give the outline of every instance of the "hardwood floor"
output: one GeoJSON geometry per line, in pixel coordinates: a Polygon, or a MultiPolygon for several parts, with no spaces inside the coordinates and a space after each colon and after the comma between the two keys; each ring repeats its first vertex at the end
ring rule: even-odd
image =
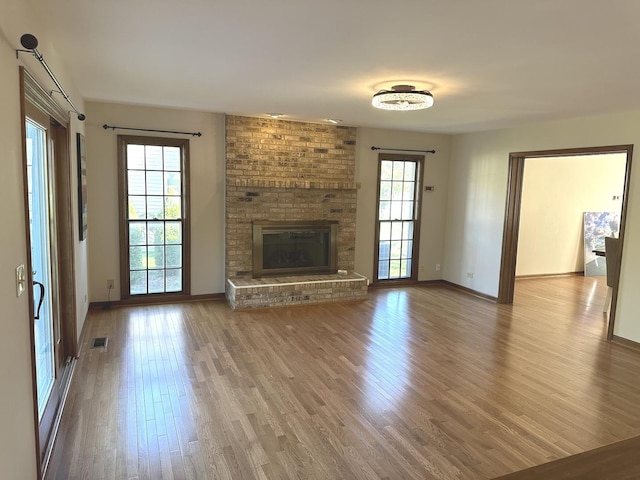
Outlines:
{"type": "Polygon", "coordinates": [[[606,318],[601,312],[606,292],[604,277],[571,277],[517,280],[515,305],[498,305],[446,287],[373,289],[367,302],[235,312],[219,301],[92,311],[87,322],[88,338],[109,336],[107,349],[90,349],[83,345],[47,479],[277,479],[480,479],[496,477],[595,448],[640,434],[640,352],[605,341],[606,318]]]}

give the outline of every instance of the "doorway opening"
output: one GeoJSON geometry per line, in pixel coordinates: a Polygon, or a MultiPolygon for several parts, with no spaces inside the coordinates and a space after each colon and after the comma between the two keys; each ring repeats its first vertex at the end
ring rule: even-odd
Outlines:
{"type": "MultiPolygon", "coordinates": [[[[502,256],[498,299],[498,303],[509,304],[513,303],[517,262],[517,257],[523,195],[524,173],[525,161],[542,158],[615,154],[622,154],[625,158],[625,170],[620,210],[619,239],[620,253],[623,247],[632,155],[633,145],[612,146],[571,149],[510,153],[507,198],[503,236],[502,256]]],[[[609,320],[607,338],[612,338],[615,319],[616,302],[618,286],[618,280],[615,278],[609,320]]],[[[619,266],[621,255],[617,255],[615,270],[619,271],[619,266]]],[[[592,174],[597,175],[597,171],[592,174]]]]}

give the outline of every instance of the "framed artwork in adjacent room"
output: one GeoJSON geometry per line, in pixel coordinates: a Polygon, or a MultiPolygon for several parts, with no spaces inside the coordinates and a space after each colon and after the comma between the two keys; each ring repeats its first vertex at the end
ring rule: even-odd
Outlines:
{"type": "Polygon", "coordinates": [[[88,228],[87,217],[87,190],[86,167],[86,161],[85,138],[82,133],[77,133],[77,150],[78,172],[78,202],[79,224],[79,237],[80,241],[86,240],[88,228]]]}

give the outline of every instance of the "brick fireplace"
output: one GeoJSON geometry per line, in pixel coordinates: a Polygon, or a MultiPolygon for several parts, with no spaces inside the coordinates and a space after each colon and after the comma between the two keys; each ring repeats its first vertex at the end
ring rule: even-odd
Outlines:
{"type": "Polygon", "coordinates": [[[248,117],[226,116],[226,249],[225,262],[227,299],[233,308],[269,307],[281,304],[311,303],[366,298],[366,279],[354,273],[356,207],[355,160],[356,128],[248,117]],[[297,221],[337,221],[337,267],[343,275],[306,275],[302,277],[276,277],[253,279],[252,241],[253,222],[270,222],[297,221]]]}

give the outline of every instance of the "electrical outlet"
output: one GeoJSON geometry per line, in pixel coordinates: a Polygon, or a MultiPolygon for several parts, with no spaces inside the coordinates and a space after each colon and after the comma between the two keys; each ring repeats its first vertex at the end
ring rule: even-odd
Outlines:
{"type": "Polygon", "coordinates": [[[472,279],[474,275],[472,272],[467,272],[467,278],[472,279]]]}
{"type": "Polygon", "coordinates": [[[114,281],[113,279],[109,279],[108,281],[107,279],[107,288],[110,290],[114,288],[114,281]]]}
{"type": "Polygon", "coordinates": [[[441,267],[440,264],[436,264],[435,266],[435,270],[438,271],[440,271],[441,267]]]}

